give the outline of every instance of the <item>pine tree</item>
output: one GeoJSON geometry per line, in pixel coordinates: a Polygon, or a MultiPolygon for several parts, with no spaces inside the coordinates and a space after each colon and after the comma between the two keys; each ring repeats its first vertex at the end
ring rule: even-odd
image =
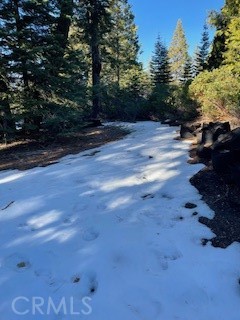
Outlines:
{"type": "Polygon", "coordinates": [[[204,28],[200,44],[197,48],[194,54],[194,76],[197,76],[199,73],[207,68],[207,63],[209,51],[209,45],[210,47],[209,38],[208,29],[206,24],[204,24],[204,28]]]}
{"type": "Polygon", "coordinates": [[[207,60],[209,52],[209,45],[210,47],[209,37],[208,28],[206,24],[204,24],[204,31],[203,29],[202,37],[199,49],[200,56],[201,62],[200,60],[200,65],[202,69],[202,70],[206,69],[207,60]]]}
{"type": "Polygon", "coordinates": [[[14,106],[14,114],[18,117],[24,120],[24,126],[26,130],[39,129],[41,123],[59,121],[59,115],[62,118],[61,123],[67,123],[63,119],[63,115],[68,117],[67,113],[71,113],[73,108],[77,109],[77,105],[80,100],[78,92],[82,93],[80,84],[82,76],[80,72],[76,78],[76,71],[80,71],[77,65],[81,67],[79,52],[70,47],[69,42],[69,32],[73,17],[73,4],[72,0],[55,0],[43,2],[39,0],[32,1],[30,0],[4,0],[0,5],[1,32],[0,45],[4,63],[3,69],[9,84],[8,92],[11,92],[11,99],[8,100],[11,108],[14,106]]]}
{"type": "Polygon", "coordinates": [[[182,25],[182,21],[178,20],[176,28],[174,32],[173,38],[169,48],[168,55],[169,57],[171,73],[172,81],[178,84],[182,81],[184,80],[184,71],[187,60],[188,54],[187,50],[188,48],[185,33],[182,25]]]}
{"type": "Polygon", "coordinates": [[[155,49],[150,63],[150,73],[154,84],[166,84],[170,82],[170,68],[168,58],[168,54],[167,50],[165,46],[162,42],[160,36],[158,36],[157,41],[155,45],[155,49]]]}
{"type": "Polygon", "coordinates": [[[35,83],[37,78],[39,82],[43,72],[42,63],[42,55],[46,45],[46,40],[51,26],[46,27],[46,20],[51,20],[49,13],[52,10],[50,4],[45,3],[40,6],[38,1],[4,0],[0,6],[1,32],[0,46],[5,63],[4,68],[5,75],[9,80],[9,84],[13,89],[12,94],[18,95],[18,101],[15,101],[15,107],[18,108],[17,112],[22,114],[22,116],[28,123],[30,118],[34,119],[38,109],[35,105],[36,96],[35,83]]]}
{"type": "Polygon", "coordinates": [[[239,9],[240,5],[239,0],[225,0],[225,4],[220,13],[214,11],[210,13],[209,21],[211,25],[212,25],[216,28],[216,32],[213,40],[212,49],[209,56],[208,63],[208,69],[211,70],[219,67],[224,63],[225,57],[225,53],[227,49],[227,38],[228,28],[229,24],[233,18],[239,16],[239,9]]]}
{"type": "Polygon", "coordinates": [[[98,118],[99,114],[101,110],[101,82],[102,60],[101,44],[103,43],[103,39],[105,34],[110,31],[111,23],[111,18],[109,10],[111,5],[111,0],[85,0],[79,2],[79,24],[83,31],[85,41],[88,45],[90,50],[91,60],[92,87],[92,118],[98,118]]]}
{"type": "Polygon", "coordinates": [[[185,66],[184,71],[184,81],[185,83],[193,79],[193,67],[192,58],[188,55],[185,66]]]}
{"type": "Polygon", "coordinates": [[[113,0],[112,4],[110,8],[111,18],[112,24],[110,32],[105,35],[104,39],[105,43],[103,51],[103,63],[104,67],[103,71],[104,81],[106,85],[109,81],[109,80],[115,83],[120,87],[124,86],[126,82],[126,73],[135,67],[138,63],[138,54],[140,48],[137,33],[137,28],[134,21],[134,16],[132,12],[131,7],[128,2],[128,0],[113,0]]]}

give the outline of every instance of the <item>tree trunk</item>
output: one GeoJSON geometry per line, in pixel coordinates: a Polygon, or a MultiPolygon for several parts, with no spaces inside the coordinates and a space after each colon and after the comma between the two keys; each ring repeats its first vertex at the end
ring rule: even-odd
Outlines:
{"type": "Polygon", "coordinates": [[[92,38],[91,54],[92,56],[92,84],[93,88],[92,105],[93,109],[92,110],[92,116],[95,120],[98,116],[101,110],[101,106],[100,87],[100,81],[101,65],[101,61],[99,47],[98,41],[96,41],[96,37],[94,35],[92,38]]]}
{"type": "Polygon", "coordinates": [[[100,22],[101,16],[99,10],[99,5],[98,1],[94,0],[90,0],[90,7],[86,17],[89,25],[90,47],[91,52],[92,66],[92,118],[97,119],[101,110],[101,104],[100,81],[100,77],[102,66],[100,52],[100,32],[101,34],[100,27],[100,22]]]}
{"type": "Polygon", "coordinates": [[[0,112],[1,118],[1,122],[3,133],[3,138],[7,141],[9,135],[13,134],[14,133],[16,129],[15,124],[10,107],[10,106],[7,95],[8,91],[8,89],[7,85],[4,80],[0,79],[0,91],[1,97],[0,102],[0,106],[1,114],[0,112]],[[3,95],[5,94],[6,96],[3,95]]]}
{"type": "Polygon", "coordinates": [[[19,59],[21,63],[22,69],[22,74],[24,86],[24,89],[28,89],[29,84],[28,77],[26,62],[27,64],[27,58],[25,57],[25,53],[23,50],[23,40],[22,35],[24,30],[23,29],[23,24],[22,26],[19,10],[19,0],[13,0],[13,8],[15,19],[16,28],[17,34],[17,40],[19,52],[19,59]]]}
{"type": "Polygon", "coordinates": [[[73,0],[65,0],[61,1],[60,11],[60,15],[58,19],[57,20],[57,25],[55,31],[53,32],[54,40],[57,44],[58,50],[54,50],[51,56],[51,63],[52,67],[53,75],[56,76],[58,75],[59,71],[62,66],[64,54],[67,47],[69,32],[71,24],[71,20],[73,13],[73,0]]]}

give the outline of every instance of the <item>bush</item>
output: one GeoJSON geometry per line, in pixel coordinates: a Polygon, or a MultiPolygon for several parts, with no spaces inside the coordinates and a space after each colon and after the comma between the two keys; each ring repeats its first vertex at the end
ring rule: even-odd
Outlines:
{"type": "Polygon", "coordinates": [[[189,120],[193,118],[197,115],[196,107],[196,103],[189,97],[188,90],[189,84],[183,84],[178,86],[176,85],[159,84],[153,89],[152,93],[149,98],[149,107],[153,115],[161,119],[167,118],[171,118],[176,120],[189,120]]]}
{"type": "Polygon", "coordinates": [[[113,86],[109,86],[102,89],[102,100],[103,116],[110,120],[118,120],[129,121],[142,120],[147,119],[149,114],[147,109],[146,100],[139,92],[135,91],[130,88],[119,88],[119,86],[115,84],[111,85],[113,86]]]}
{"type": "Polygon", "coordinates": [[[58,107],[57,109],[53,108],[52,112],[49,112],[49,113],[45,115],[45,119],[43,119],[42,128],[52,134],[65,134],[63,133],[79,130],[84,124],[83,118],[83,114],[82,110],[74,109],[66,107],[58,107]]]}
{"type": "Polygon", "coordinates": [[[169,101],[170,93],[170,89],[169,85],[163,84],[158,84],[153,88],[152,92],[149,97],[148,103],[150,112],[156,117],[160,119],[161,119],[165,118],[166,114],[170,113],[171,111],[171,107],[169,101]]]}
{"type": "Polygon", "coordinates": [[[218,69],[214,69],[213,71],[205,71],[199,74],[194,80],[190,86],[190,94],[198,103],[200,105],[202,114],[212,119],[217,119],[222,116],[231,115],[235,115],[240,114],[240,82],[227,66],[223,66],[218,69]]]}
{"type": "Polygon", "coordinates": [[[176,116],[178,120],[182,120],[187,121],[191,120],[197,116],[198,115],[196,102],[190,97],[189,92],[189,83],[185,83],[178,86],[174,85],[171,86],[170,96],[170,100],[169,102],[171,106],[171,108],[176,116]]]}

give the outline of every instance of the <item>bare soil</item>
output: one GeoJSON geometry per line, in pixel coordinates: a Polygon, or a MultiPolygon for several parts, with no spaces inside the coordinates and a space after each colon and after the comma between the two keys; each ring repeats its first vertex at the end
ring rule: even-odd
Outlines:
{"type": "Polygon", "coordinates": [[[205,245],[208,241],[215,247],[225,248],[232,244],[234,241],[240,242],[240,190],[239,186],[227,184],[213,169],[210,161],[201,161],[196,155],[196,144],[193,144],[189,152],[191,159],[189,163],[193,164],[201,162],[207,166],[204,169],[200,171],[190,179],[191,184],[198,189],[199,192],[202,196],[202,198],[215,213],[213,220],[205,217],[199,217],[199,222],[210,228],[215,235],[212,239],[203,239],[202,243],[205,245]]]}
{"type": "Polygon", "coordinates": [[[75,133],[67,137],[57,137],[44,142],[33,139],[21,140],[6,145],[4,144],[0,144],[0,170],[13,169],[26,170],[38,166],[42,167],[57,163],[60,158],[69,154],[76,154],[82,151],[98,147],[106,143],[120,139],[130,132],[120,127],[106,126],[100,126],[102,127],[89,128],[83,129],[81,132],[75,133]]]}

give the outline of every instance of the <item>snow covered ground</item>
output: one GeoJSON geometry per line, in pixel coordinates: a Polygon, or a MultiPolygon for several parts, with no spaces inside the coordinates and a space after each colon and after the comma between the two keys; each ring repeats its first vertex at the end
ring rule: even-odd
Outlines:
{"type": "Polygon", "coordinates": [[[134,131],[124,139],[104,146],[100,148],[65,157],[57,164],[43,168],[36,168],[26,171],[6,171],[0,173],[0,273],[0,320],[34,319],[145,320],[240,320],[240,288],[238,281],[240,274],[239,244],[232,245],[226,249],[214,248],[209,245],[203,246],[200,239],[212,237],[211,231],[198,222],[198,216],[191,215],[196,211],[201,215],[210,217],[214,215],[202,200],[196,189],[190,185],[189,178],[200,169],[201,165],[187,165],[189,143],[173,140],[176,129],[150,122],[125,125],[134,131]],[[194,209],[185,209],[185,202],[192,202],[198,206],[194,209]]]}

